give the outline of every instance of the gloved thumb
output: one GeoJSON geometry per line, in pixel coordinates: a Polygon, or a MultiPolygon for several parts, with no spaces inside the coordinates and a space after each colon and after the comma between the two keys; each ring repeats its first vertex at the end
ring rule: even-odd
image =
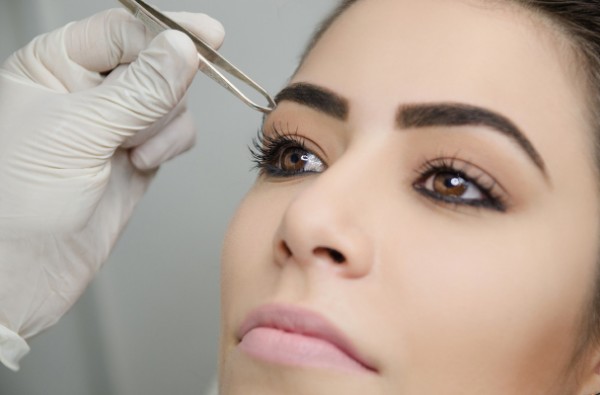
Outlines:
{"type": "MultiPolygon", "coordinates": [[[[101,128],[93,138],[98,144],[97,148],[106,149],[105,155],[109,156],[127,139],[139,131],[147,128],[166,115],[183,99],[198,69],[198,56],[196,48],[190,39],[182,33],[170,30],[159,34],[150,44],[148,48],[141,52],[135,62],[131,63],[125,72],[115,79],[96,88],[91,89],[83,95],[83,101],[88,103],[94,117],[93,121],[95,130],[101,128]]],[[[80,132],[88,134],[89,130],[80,132]]]]}

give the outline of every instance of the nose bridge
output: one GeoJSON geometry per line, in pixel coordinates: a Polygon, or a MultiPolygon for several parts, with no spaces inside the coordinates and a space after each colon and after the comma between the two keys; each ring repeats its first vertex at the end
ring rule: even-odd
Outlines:
{"type": "Polygon", "coordinates": [[[290,203],[286,209],[280,224],[274,243],[275,253],[277,262],[284,264],[292,262],[296,264],[305,265],[321,264],[334,269],[345,277],[357,278],[368,274],[372,268],[374,257],[374,245],[368,229],[370,205],[376,203],[367,199],[370,194],[368,189],[369,179],[368,171],[347,158],[345,164],[340,161],[306,185],[290,203]]]}

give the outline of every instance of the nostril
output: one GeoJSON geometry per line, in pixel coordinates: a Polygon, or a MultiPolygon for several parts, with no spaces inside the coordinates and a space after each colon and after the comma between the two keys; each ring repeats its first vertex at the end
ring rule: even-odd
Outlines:
{"type": "Polygon", "coordinates": [[[281,244],[281,248],[284,253],[287,256],[285,257],[289,257],[292,255],[292,251],[291,250],[285,241],[282,241],[281,244]]]}
{"type": "Polygon", "coordinates": [[[318,247],[320,248],[316,248],[314,252],[316,255],[321,254],[325,254],[329,256],[335,263],[341,264],[346,262],[346,259],[344,255],[338,251],[334,249],[326,247],[318,247]]]}
{"type": "Polygon", "coordinates": [[[337,263],[344,263],[346,260],[344,256],[344,255],[337,251],[332,249],[328,249],[328,251],[332,259],[337,263]]]}

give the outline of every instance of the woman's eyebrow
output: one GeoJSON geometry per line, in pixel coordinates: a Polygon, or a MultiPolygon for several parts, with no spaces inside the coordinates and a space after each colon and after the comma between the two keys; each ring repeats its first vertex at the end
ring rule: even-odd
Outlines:
{"type": "Polygon", "coordinates": [[[322,87],[307,83],[295,83],[285,88],[277,94],[274,100],[277,105],[283,101],[290,101],[307,106],[321,112],[323,112],[340,120],[347,120],[349,109],[348,101],[335,93],[322,87]]]}
{"type": "Polygon", "coordinates": [[[436,126],[464,126],[468,125],[485,126],[508,137],[518,144],[532,161],[541,171],[546,179],[548,179],[545,165],[541,156],[524,134],[512,121],[505,116],[484,108],[460,103],[425,103],[404,105],[400,107],[397,116],[398,127],[403,129],[436,126]]]}
{"type": "MultiPolygon", "coordinates": [[[[548,182],[548,176],[545,164],[541,156],[523,132],[510,119],[505,116],[485,108],[461,103],[424,103],[401,105],[396,118],[397,126],[402,129],[435,126],[485,126],[490,129],[498,132],[514,141],[525,153],[542,173],[544,177],[548,182]]],[[[348,119],[349,105],[347,99],[325,88],[309,83],[300,82],[288,86],[276,95],[275,100],[277,104],[283,101],[291,101],[309,107],[343,121],[348,119]]]]}

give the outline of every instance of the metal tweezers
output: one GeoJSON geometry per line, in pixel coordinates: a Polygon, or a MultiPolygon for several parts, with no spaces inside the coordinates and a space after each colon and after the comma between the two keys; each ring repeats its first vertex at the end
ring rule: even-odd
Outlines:
{"type": "Polygon", "coordinates": [[[142,21],[150,31],[156,34],[168,29],[174,29],[182,32],[191,38],[197,49],[200,62],[199,70],[206,74],[249,106],[256,110],[265,113],[271,112],[275,107],[275,103],[272,97],[260,86],[197,36],[173,20],[141,0],[119,0],[119,2],[129,10],[134,16],[142,21]],[[267,107],[256,103],[250,99],[239,89],[224,76],[222,72],[217,69],[217,67],[239,80],[239,81],[252,88],[266,99],[268,103],[267,107]]]}

